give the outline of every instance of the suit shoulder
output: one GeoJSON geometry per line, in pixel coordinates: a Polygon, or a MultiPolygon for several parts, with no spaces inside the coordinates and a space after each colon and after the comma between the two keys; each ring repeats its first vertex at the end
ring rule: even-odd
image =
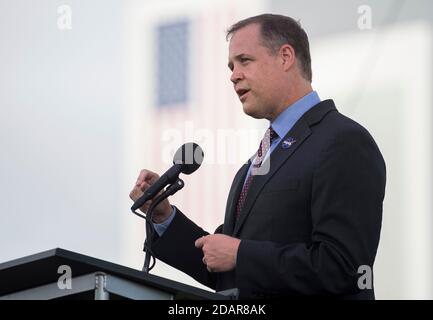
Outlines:
{"type": "Polygon", "coordinates": [[[367,129],[363,126],[354,120],[344,115],[337,111],[327,114],[322,121],[320,126],[318,126],[319,130],[327,132],[329,137],[340,140],[345,138],[362,137],[374,141],[373,137],[367,129]]]}
{"type": "Polygon", "coordinates": [[[382,163],[384,160],[381,151],[375,140],[366,128],[354,120],[334,110],[334,111],[327,113],[317,125],[311,128],[314,138],[313,137],[314,145],[323,152],[326,152],[339,150],[339,152],[348,153],[368,152],[370,155],[374,154],[382,163]]]}

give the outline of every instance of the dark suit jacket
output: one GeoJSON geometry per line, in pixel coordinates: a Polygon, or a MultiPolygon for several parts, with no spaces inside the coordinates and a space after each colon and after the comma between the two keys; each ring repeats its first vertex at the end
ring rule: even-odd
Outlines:
{"type": "Polygon", "coordinates": [[[241,239],[235,271],[220,273],[209,273],[202,261],[202,251],[194,247],[195,240],[207,233],[190,220],[178,209],[175,218],[162,237],[156,237],[153,242],[153,251],[159,259],[185,272],[203,284],[219,291],[235,287],[239,289],[241,298],[259,298],[293,296],[321,296],[362,299],[374,299],[374,290],[359,290],[358,285],[358,268],[362,265],[373,267],[380,235],[385,184],[385,163],[375,142],[365,128],[338,112],[332,100],[326,100],[316,105],[303,115],[280,143],[270,156],[270,173],[260,176],[255,176],[248,192],[247,198],[239,219],[235,224],[234,217],[235,208],[249,165],[242,166],[235,177],[228,198],[224,223],[219,229],[222,233],[241,239]],[[281,143],[289,137],[297,140],[288,148],[283,148],[281,143]]]}

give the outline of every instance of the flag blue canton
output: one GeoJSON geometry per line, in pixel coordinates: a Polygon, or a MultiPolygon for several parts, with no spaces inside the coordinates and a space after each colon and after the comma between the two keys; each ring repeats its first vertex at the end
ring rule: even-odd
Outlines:
{"type": "Polygon", "coordinates": [[[188,98],[189,78],[188,80],[189,68],[189,25],[188,21],[159,25],[157,29],[157,48],[158,52],[157,57],[157,107],[167,107],[179,104],[186,104],[188,98]]]}

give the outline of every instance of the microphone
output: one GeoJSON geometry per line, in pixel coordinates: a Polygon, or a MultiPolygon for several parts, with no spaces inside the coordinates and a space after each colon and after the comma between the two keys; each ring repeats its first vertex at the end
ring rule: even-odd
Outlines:
{"type": "Polygon", "coordinates": [[[180,173],[188,174],[188,175],[196,171],[200,166],[203,160],[204,155],[203,151],[199,145],[195,143],[184,143],[176,152],[173,159],[173,166],[169,169],[153,184],[147,189],[144,193],[134,204],[131,208],[132,212],[143,206],[145,202],[153,198],[164,188],[169,184],[172,184],[176,182],[180,173]]]}

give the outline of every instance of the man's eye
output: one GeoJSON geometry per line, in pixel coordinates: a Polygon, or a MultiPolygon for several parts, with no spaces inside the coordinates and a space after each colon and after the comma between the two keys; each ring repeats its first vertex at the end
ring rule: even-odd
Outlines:
{"type": "Polygon", "coordinates": [[[241,61],[243,63],[250,61],[250,59],[248,58],[242,58],[241,61]]]}

